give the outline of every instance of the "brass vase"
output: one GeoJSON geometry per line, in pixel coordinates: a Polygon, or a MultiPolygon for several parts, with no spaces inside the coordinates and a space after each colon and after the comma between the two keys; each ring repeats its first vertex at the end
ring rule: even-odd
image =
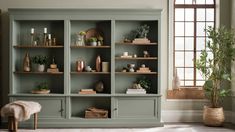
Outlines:
{"type": "Polygon", "coordinates": [[[84,69],[85,65],[84,61],[80,60],[79,59],[76,63],[76,69],[78,72],[82,72],[84,69]]]}

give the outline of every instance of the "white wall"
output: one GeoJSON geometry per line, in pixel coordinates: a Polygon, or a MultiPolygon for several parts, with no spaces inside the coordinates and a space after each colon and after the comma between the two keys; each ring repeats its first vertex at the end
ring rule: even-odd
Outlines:
{"type": "MultiPolygon", "coordinates": [[[[167,25],[168,23],[168,0],[0,0],[0,8],[4,12],[7,12],[7,8],[152,8],[163,9],[162,16],[162,27],[163,33],[161,37],[162,42],[161,43],[161,48],[162,53],[161,57],[162,63],[161,61],[162,75],[163,77],[161,89],[163,96],[162,101],[162,105],[163,111],[166,110],[169,112],[171,110],[201,110],[206,102],[204,101],[186,100],[188,101],[168,100],[165,97],[168,86],[168,67],[168,29],[167,25]]],[[[4,92],[5,98],[8,91],[8,77],[9,79],[8,72],[8,19],[6,13],[5,13],[3,20],[3,39],[4,37],[1,54],[4,73],[2,75],[3,79],[1,88],[4,88],[4,92]]],[[[225,109],[231,109],[229,104],[225,109]]],[[[6,97],[3,102],[8,102],[6,97]]],[[[227,9],[226,4],[223,8],[227,9]]],[[[174,0],[169,0],[170,2],[174,0]]],[[[226,0],[222,0],[220,1],[224,1],[226,0]]],[[[163,112],[163,114],[165,113],[167,112],[163,112]]]]}

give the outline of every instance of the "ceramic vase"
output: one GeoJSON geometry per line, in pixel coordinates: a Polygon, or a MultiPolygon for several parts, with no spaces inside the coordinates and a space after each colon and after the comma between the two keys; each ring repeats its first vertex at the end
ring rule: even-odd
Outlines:
{"type": "Polygon", "coordinates": [[[96,59],[96,72],[100,72],[101,70],[101,57],[98,55],[96,59]]]}

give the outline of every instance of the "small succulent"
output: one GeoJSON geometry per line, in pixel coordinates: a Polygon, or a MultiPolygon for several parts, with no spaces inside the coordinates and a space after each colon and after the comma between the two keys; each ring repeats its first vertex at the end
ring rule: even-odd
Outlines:
{"type": "Polygon", "coordinates": [[[48,83],[46,82],[40,82],[42,83],[38,83],[36,87],[37,90],[49,90],[48,83]]]}
{"type": "Polygon", "coordinates": [[[97,38],[96,37],[92,37],[87,40],[89,42],[97,42],[97,38]]]}

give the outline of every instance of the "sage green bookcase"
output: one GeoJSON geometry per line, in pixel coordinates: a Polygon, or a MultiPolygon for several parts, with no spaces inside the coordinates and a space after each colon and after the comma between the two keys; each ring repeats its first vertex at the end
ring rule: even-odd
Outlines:
{"type": "MultiPolygon", "coordinates": [[[[161,72],[160,68],[161,36],[161,10],[155,9],[9,9],[10,25],[10,91],[9,95],[10,101],[19,100],[27,100],[39,102],[42,106],[42,110],[39,114],[39,127],[140,127],[163,126],[161,119],[161,72]],[[30,56],[39,55],[47,55],[51,60],[54,56],[60,72],[57,73],[39,72],[23,72],[23,61],[26,51],[30,56]],[[102,31],[104,38],[104,44],[101,46],[76,46],[74,36],[78,32],[87,30],[92,28],[97,28],[102,31]],[[124,36],[144,23],[150,26],[150,31],[147,37],[152,42],[147,44],[141,44],[123,43],[124,36]],[[35,32],[42,34],[44,26],[48,28],[48,33],[52,33],[52,37],[56,37],[57,46],[34,46],[30,45],[30,29],[35,27],[35,32]],[[95,69],[95,60],[97,55],[101,55],[101,60],[109,63],[109,72],[76,72],[76,62],[79,58],[85,60],[86,64],[95,69]],[[151,89],[147,94],[126,94],[126,89],[130,87],[136,79],[141,77],[146,77],[151,80],[152,84],[151,89]],[[85,111],[90,106],[108,110],[108,118],[102,119],[88,119],[84,117],[85,111]],[[105,88],[104,93],[82,95],[77,93],[81,89],[94,88],[94,84],[98,81],[103,81],[105,88]],[[148,73],[126,72],[121,72],[122,68],[131,63],[139,67],[143,64],[147,65],[152,71],[148,73]],[[43,81],[47,82],[51,91],[49,94],[31,94],[31,90],[35,88],[35,83],[43,81]],[[138,58],[121,58],[122,52],[128,52],[131,54],[137,54],[138,58]],[[150,53],[151,57],[147,58],[142,57],[144,49],[150,53]]],[[[20,124],[22,126],[28,126],[33,125],[32,119],[20,124]]]]}

